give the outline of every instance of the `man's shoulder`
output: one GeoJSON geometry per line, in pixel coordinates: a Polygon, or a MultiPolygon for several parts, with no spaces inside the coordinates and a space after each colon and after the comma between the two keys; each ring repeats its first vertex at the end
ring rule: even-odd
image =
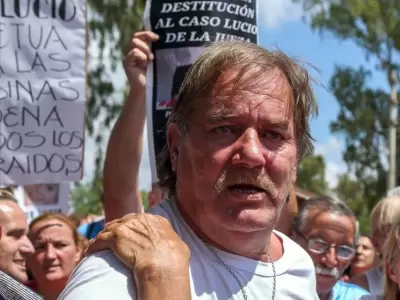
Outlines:
{"type": "Polygon", "coordinates": [[[92,295],[94,299],[136,299],[136,295],[133,276],[130,270],[110,251],[106,249],[106,251],[97,252],[87,257],[76,267],[69,280],[66,287],[61,295],[60,294],[59,300],[86,300],[88,294],[92,295]]]}
{"type": "Polygon", "coordinates": [[[335,285],[333,288],[335,294],[339,296],[346,296],[359,297],[365,295],[369,295],[369,292],[363,288],[357,285],[339,280],[335,285]]]}
{"type": "Polygon", "coordinates": [[[176,204],[173,200],[166,199],[162,201],[162,202],[146,211],[146,213],[161,216],[167,219],[171,224],[171,225],[174,229],[179,235],[179,230],[181,223],[180,219],[180,215],[177,209],[176,204]]]}
{"type": "Polygon", "coordinates": [[[40,300],[43,298],[37,294],[30,289],[2,271],[0,271],[0,299],[9,300],[13,299],[14,300],[40,300]]]}

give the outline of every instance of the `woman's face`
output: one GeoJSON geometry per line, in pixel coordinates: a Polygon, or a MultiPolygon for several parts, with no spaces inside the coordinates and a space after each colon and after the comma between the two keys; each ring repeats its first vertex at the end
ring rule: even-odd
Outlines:
{"type": "Polygon", "coordinates": [[[357,268],[367,269],[373,265],[374,263],[376,253],[375,248],[372,242],[369,238],[365,236],[361,236],[358,243],[356,256],[353,264],[351,265],[357,268]]]}
{"type": "Polygon", "coordinates": [[[80,257],[80,251],[74,240],[72,229],[58,219],[40,221],[34,225],[30,233],[30,237],[35,250],[34,254],[29,258],[28,263],[35,279],[39,282],[67,280],[72,271],[79,261],[80,257]]]}

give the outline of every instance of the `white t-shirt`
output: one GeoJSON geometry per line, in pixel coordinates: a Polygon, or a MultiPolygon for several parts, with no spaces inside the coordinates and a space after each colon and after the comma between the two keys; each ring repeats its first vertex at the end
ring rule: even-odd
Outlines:
{"type": "MultiPolygon", "coordinates": [[[[243,300],[243,295],[236,280],[210,251],[207,247],[188,226],[179,213],[174,201],[164,201],[162,205],[150,210],[150,213],[166,217],[171,223],[177,233],[189,247],[191,251],[190,271],[192,299],[211,300],[243,300]]],[[[109,251],[102,251],[86,258],[77,266],[59,300],[85,300],[89,299],[104,300],[116,299],[121,300],[136,299],[134,279],[131,271],[109,251]]],[[[283,242],[284,255],[274,263],[276,272],[276,300],[286,299],[309,300],[319,299],[316,292],[316,281],[314,265],[308,254],[297,244],[281,233],[274,232],[283,242]]],[[[221,259],[227,264],[240,280],[245,289],[248,299],[272,299],[273,281],[273,275],[272,264],[257,261],[222,251],[216,250],[221,259]]]]}
{"type": "Polygon", "coordinates": [[[383,295],[384,291],[384,274],[381,268],[376,267],[366,272],[365,275],[368,282],[369,290],[370,294],[373,295],[379,296],[383,295]]]}

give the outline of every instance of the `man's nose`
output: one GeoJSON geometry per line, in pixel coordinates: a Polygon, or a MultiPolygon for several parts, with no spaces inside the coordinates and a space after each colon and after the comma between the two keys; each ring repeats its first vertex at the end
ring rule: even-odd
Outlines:
{"type": "Polygon", "coordinates": [[[326,252],[322,258],[323,262],[327,267],[332,268],[336,266],[337,266],[338,262],[337,263],[336,251],[335,247],[330,247],[326,252]]]}
{"type": "Polygon", "coordinates": [[[243,134],[238,140],[237,143],[239,143],[237,152],[233,158],[233,163],[237,165],[244,166],[250,168],[254,168],[259,167],[264,165],[266,161],[265,158],[265,150],[263,146],[260,142],[258,134],[256,130],[252,129],[247,129],[243,134]]]}
{"type": "Polygon", "coordinates": [[[31,242],[28,237],[25,236],[21,238],[20,251],[22,255],[29,256],[33,254],[34,252],[34,248],[31,242]]]}

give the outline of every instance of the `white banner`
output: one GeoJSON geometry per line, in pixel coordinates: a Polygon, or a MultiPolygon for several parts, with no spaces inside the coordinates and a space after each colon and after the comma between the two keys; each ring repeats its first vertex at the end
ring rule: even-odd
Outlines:
{"type": "Polygon", "coordinates": [[[149,66],[147,74],[147,118],[150,164],[152,169],[152,179],[153,183],[157,182],[156,159],[162,149],[166,145],[165,126],[181,83],[188,69],[201,53],[204,45],[214,41],[229,40],[237,40],[258,43],[257,10],[257,0],[225,0],[207,1],[147,0],[144,18],[145,28],[154,32],[160,36],[160,40],[152,45],[154,60],[149,66]]]}
{"type": "Polygon", "coordinates": [[[21,185],[43,183],[55,183],[80,180],[83,173],[84,115],[86,80],[86,0],[50,1],[29,1],[7,0],[1,1],[0,12],[0,185],[21,185]]]}
{"type": "Polygon", "coordinates": [[[40,184],[34,185],[20,186],[15,189],[14,195],[18,202],[18,203],[25,213],[28,223],[32,221],[32,220],[45,212],[58,212],[68,214],[69,212],[69,202],[70,184],[40,184]]]}

